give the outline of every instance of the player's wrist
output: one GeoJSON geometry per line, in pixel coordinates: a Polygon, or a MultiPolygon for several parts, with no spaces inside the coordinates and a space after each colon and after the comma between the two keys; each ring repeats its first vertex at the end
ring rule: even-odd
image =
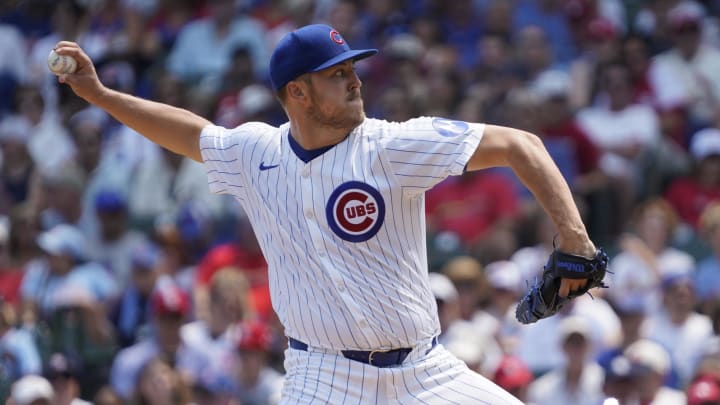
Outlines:
{"type": "Polygon", "coordinates": [[[592,242],[586,232],[584,230],[581,232],[572,232],[568,234],[560,234],[556,241],[556,248],[561,251],[566,253],[573,254],[589,258],[594,256],[597,250],[596,246],[592,242]]]}

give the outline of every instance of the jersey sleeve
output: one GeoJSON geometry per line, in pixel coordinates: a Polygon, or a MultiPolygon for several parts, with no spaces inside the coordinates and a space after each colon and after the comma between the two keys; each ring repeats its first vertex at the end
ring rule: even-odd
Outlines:
{"type": "Polygon", "coordinates": [[[462,174],[469,160],[478,146],[483,134],[485,125],[436,117],[423,117],[400,123],[392,123],[387,131],[383,131],[381,142],[393,173],[403,187],[415,193],[422,193],[449,176],[462,174]]]}
{"type": "Polygon", "coordinates": [[[200,137],[200,148],[208,179],[208,185],[211,192],[218,194],[236,194],[245,188],[245,178],[244,171],[241,165],[242,160],[243,142],[247,139],[243,136],[244,130],[243,126],[230,130],[216,125],[209,125],[202,129],[200,137]]]}

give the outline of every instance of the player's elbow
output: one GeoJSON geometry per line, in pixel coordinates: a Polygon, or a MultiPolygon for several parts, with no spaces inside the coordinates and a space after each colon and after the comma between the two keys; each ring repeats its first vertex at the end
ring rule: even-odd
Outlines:
{"type": "Polygon", "coordinates": [[[531,161],[539,154],[546,154],[547,152],[542,140],[536,134],[521,130],[515,130],[512,133],[507,152],[508,165],[512,167],[519,164],[526,164],[531,161]]]}

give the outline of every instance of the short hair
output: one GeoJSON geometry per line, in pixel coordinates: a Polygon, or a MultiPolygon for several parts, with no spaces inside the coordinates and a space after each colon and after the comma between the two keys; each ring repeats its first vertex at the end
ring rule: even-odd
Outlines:
{"type": "Polygon", "coordinates": [[[253,312],[250,293],[250,285],[247,278],[240,268],[232,266],[228,266],[220,269],[213,275],[210,281],[209,288],[210,302],[216,302],[220,299],[225,299],[225,297],[232,297],[240,301],[242,308],[242,318],[246,318],[253,312]]]}

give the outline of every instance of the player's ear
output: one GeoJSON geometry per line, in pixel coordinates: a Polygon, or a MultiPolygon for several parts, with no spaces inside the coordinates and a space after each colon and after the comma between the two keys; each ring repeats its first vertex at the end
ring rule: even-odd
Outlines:
{"type": "Polygon", "coordinates": [[[304,101],[306,98],[306,91],[301,84],[297,81],[292,81],[286,84],[286,88],[288,97],[295,99],[299,101],[304,101]]]}

